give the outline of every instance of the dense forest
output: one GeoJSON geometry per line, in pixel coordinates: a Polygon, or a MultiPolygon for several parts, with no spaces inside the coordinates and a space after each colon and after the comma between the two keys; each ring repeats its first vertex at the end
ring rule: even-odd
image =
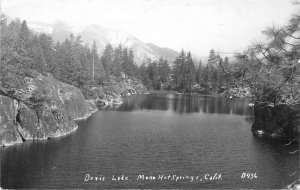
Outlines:
{"type": "MultiPolygon", "coordinates": [[[[220,65],[224,61],[211,49],[207,66],[203,66],[200,61],[198,68],[196,68],[190,52],[186,53],[183,50],[173,63],[163,58],[156,60],[146,59],[139,68],[134,61],[134,54],[133,50],[121,45],[113,47],[108,43],[103,52],[97,52],[97,46],[95,41],[91,47],[83,43],[80,36],[75,36],[72,34],[62,42],[54,42],[50,35],[36,33],[30,30],[27,25],[25,20],[21,22],[18,18],[8,23],[7,18],[2,14],[1,19],[1,65],[0,69],[1,75],[1,84],[10,83],[14,83],[18,85],[14,79],[19,76],[28,75],[34,70],[42,74],[51,73],[54,77],[60,81],[77,86],[81,89],[88,85],[101,85],[119,77],[122,72],[128,76],[138,78],[150,89],[178,90],[184,92],[191,92],[196,90],[195,84],[200,84],[204,87],[209,87],[202,90],[219,90],[222,84],[224,73],[222,73],[220,65]]],[[[226,57],[224,65],[229,65],[226,57]]]]}
{"type": "Polygon", "coordinates": [[[125,47],[119,46],[114,49],[108,44],[101,57],[98,51],[95,41],[91,48],[83,44],[80,36],[75,36],[72,34],[66,39],[62,43],[53,41],[50,35],[44,34],[39,34],[32,31],[28,28],[25,20],[21,22],[18,18],[8,23],[6,18],[3,14],[1,17],[1,54],[0,77],[1,86],[8,86],[16,88],[21,85],[21,80],[16,80],[18,77],[29,76],[35,71],[45,75],[49,73],[58,80],[78,87],[83,90],[86,86],[93,85],[103,85],[104,82],[110,82],[111,77],[116,76],[123,72],[129,76],[134,77],[136,73],[137,67],[134,62],[133,51],[125,47]]]}
{"type": "Polygon", "coordinates": [[[174,62],[170,63],[162,58],[157,61],[146,60],[138,69],[138,76],[147,86],[151,86],[153,89],[160,90],[176,90],[180,92],[198,92],[205,93],[220,92],[225,89],[225,85],[234,85],[234,81],[232,77],[224,72],[222,68],[230,66],[228,58],[226,56],[224,61],[213,49],[210,52],[207,64],[205,65],[202,64],[201,59],[197,65],[192,58],[192,54],[183,50],[181,52],[174,62]]]}
{"type": "Polygon", "coordinates": [[[268,40],[263,43],[256,43],[248,48],[244,53],[237,53],[232,64],[226,56],[224,60],[212,49],[209,53],[207,64],[201,62],[195,63],[190,52],[181,51],[177,58],[173,62],[162,58],[158,60],[145,59],[139,68],[134,60],[134,51],[121,45],[113,47],[108,43],[103,52],[97,52],[97,46],[95,42],[90,47],[82,42],[81,37],[72,34],[62,42],[53,42],[51,35],[35,33],[28,28],[25,20],[21,22],[18,18],[8,23],[6,16],[1,14],[1,53],[0,78],[1,86],[8,84],[17,88],[19,84],[17,78],[29,74],[34,70],[43,74],[50,73],[60,81],[77,86],[82,89],[90,85],[107,85],[118,80],[123,72],[129,77],[140,79],[149,89],[162,90],[175,90],[180,92],[215,93],[237,93],[229,89],[240,87],[249,89],[257,101],[278,102],[283,99],[295,102],[299,101],[299,74],[300,41],[299,30],[300,15],[293,15],[286,27],[271,27],[263,31],[268,40]]]}

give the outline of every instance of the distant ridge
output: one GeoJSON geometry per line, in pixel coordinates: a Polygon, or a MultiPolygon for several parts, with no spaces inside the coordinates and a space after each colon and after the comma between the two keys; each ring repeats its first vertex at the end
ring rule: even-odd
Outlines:
{"type": "Polygon", "coordinates": [[[172,61],[176,60],[174,59],[180,54],[174,50],[170,49],[171,48],[160,47],[156,45],[151,43],[147,43],[147,45],[153,49],[158,54],[164,58],[165,58],[171,61],[172,61]]]}
{"type": "Polygon", "coordinates": [[[113,29],[108,28],[97,25],[90,25],[77,29],[72,28],[68,23],[58,20],[52,24],[48,24],[39,22],[28,23],[29,28],[36,32],[41,33],[46,33],[51,35],[55,43],[57,41],[63,42],[72,32],[75,36],[80,35],[83,43],[91,47],[94,39],[98,48],[98,53],[102,53],[108,43],[115,47],[121,44],[128,47],[133,49],[134,54],[137,65],[141,65],[143,61],[147,58],[149,58],[153,60],[157,60],[161,57],[167,59],[171,62],[175,60],[175,59],[179,54],[178,52],[169,48],[163,48],[156,45],[152,43],[145,43],[133,36],[125,32],[119,30],[113,29]]]}

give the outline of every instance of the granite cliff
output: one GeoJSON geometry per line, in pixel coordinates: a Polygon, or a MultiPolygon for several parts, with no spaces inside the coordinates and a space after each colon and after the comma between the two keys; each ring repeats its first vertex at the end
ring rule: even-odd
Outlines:
{"type": "Polygon", "coordinates": [[[57,81],[51,74],[43,75],[34,71],[18,77],[4,83],[0,84],[0,146],[6,146],[27,141],[42,140],[66,135],[76,130],[78,126],[73,120],[86,117],[97,110],[96,106],[101,107],[116,104],[121,104],[124,97],[134,94],[144,94],[148,93],[146,87],[137,80],[129,78],[123,74],[119,79],[113,78],[109,84],[98,86],[91,86],[83,90],[85,97],[80,89],[74,86],[57,81]]]}
{"type": "Polygon", "coordinates": [[[94,104],[90,101],[85,99],[80,89],[73,86],[58,81],[49,74],[45,76],[34,71],[31,75],[22,77],[17,79],[20,85],[15,86],[15,83],[9,83],[1,84],[0,89],[0,145],[5,146],[30,140],[42,140],[62,136],[74,131],[77,129],[77,124],[73,121],[76,119],[86,117],[97,110],[94,104]]]}

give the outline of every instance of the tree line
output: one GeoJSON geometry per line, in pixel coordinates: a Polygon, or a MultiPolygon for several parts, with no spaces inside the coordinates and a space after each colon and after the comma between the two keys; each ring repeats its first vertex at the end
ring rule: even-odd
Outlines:
{"type": "Polygon", "coordinates": [[[109,82],[114,78],[119,77],[122,71],[128,76],[138,78],[150,89],[178,90],[184,92],[191,92],[193,84],[200,84],[204,86],[210,85],[211,89],[216,90],[220,87],[222,79],[220,69],[217,64],[222,59],[212,50],[206,67],[200,62],[197,69],[190,53],[182,51],[173,63],[163,58],[156,61],[149,59],[144,60],[141,66],[138,67],[134,60],[134,55],[133,50],[121,45],[114,48],[109,43],[102,52],[97,52],[97,47],[95,42],[90,47],[82,42],[81,37],[72,34],[62,42],[53,42],[51,35],[35,33],[29,29],[25,20],[21,22],[19,18],[8,23],[6,16],[1,14],[1,64],[0,69],[1,75],[0,79],[3,85],[9,81],[11,82],[17,76],[28,75],[33,69],[43,74],[50,73],[58,80],[82,88],[88,85],[99,85],[106,81],[109,82]]]}
{"type": "Polygon", "coordinates": [[[95,42],[91,49],[87,45],[83,45],[80,36],[76,37],[71,34],[64,42],[60,43],[61,42],[54,43],[50,35],[44,34],[38,34],[33,32],[28,28],[25,20],[21,22],[19,19],[14,20],[8,23],[5,16],[1,15],[1,65],[0,69],[1,75],[1,82],[4,83],[11,77],[19,76],[28,74],[30,71],[35,70],[43,74],[50,73],[59,80],[79,87],[91,83],[93,80],[97,81],[104,77],[104,70],[97,52],[95,42]],[[95,77],[94,79],[91,76],[93,65],[94,61],[95,77]]]}
{"type": "Polygon", "coordinates": [[[210,93],[214,92],[217,93],[222,92],[222,89],[225,89],[225,85],[234,85],[234,78],[230,75],[224,72],[224,68],[232,67],[233,64],[230,64],[227,56],[224,60],[212,49],[210,52],[208,60],[206,66],[200,61],[197,66],[193,60],[191,52],[186,53],[183,49],[173,62],[170,63],[168,60],[161,58],[157,61],[153,61],[150,59],[145,60],[142,65],[138,69],[137,75],[141,81],[145,84],[150,88],[157,90],[175,90],[180,92],[184,92],[188,93],[193,92],[210,93]]]}
{"type": "Polygon", "coordinates": [[[125,73],[128,77],[134,77],[140,79],[149,89],[162,90],[176,90],[182,92],[202,92],[207,93],[214,92],[218,93],[223,91],[226,87],[235,85],[239,77],[239,73],[227,72],[242,65],[235,63],[230,64],[227,56],[224,60],[212,49],[209,53],[207,64],[203,64],[200,60],[197,65],[192,57],[191,52],[181,51],[174,61],[170,61],[162,57],[158,60],[145,59],[139,68],[135,62],[133,50],[121,45],[114,47],[108,43],[103,52],[99,52],[95,42],[90,47],[82,42],[81,37],[72,34],[62,42],[53,42],[52,37],[46,34],[41,34],[35,33],[29,29],[25,20],[22,22],[18,19],[8,22],[5,16],[1,14],[1,64],[0,68],[2,84],[12,81],[17,76],[25,75],[35,70],[42,74],[51,73],[57,80],[83,88],[88,85],[99,85],[119,77],[121,73],[125,73]]]}
{"type": "Polygon", "coordinates": [[[100,57],[95,41],[90,47],[82,42],[81,37],[72,34],[62,42],[58,42],[54,43],[51,36],[43,33],[41,34],[35,33],[29,29],[25,20],[21,21],[18,19],[8,22],[5,15],[1,15],[1,54],[0,77],[1,85],[8,85],[12,86],[17,85],[16,78],[28,75],[34,70],[42,74],[51,73],[54,77],[60,81],[82,88],[88,85],[100,85],[107,81],[109,82],[112,76],[120,76],[121,71],[130,76],[134,77],[138,68],[134,62],[133,50],[120,45],[115,48],[108,44],[100,57]]]}

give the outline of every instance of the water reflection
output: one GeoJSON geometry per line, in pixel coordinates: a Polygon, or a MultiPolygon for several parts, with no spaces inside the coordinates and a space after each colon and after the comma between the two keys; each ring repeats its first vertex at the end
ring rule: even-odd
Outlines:
{"type": "Polygon", "coordinates": [[[107,110],[113,109],[114,110],[124,111],[143,110],[162,110],[167,111],[167,110],[182,114],[183,113],[193,113],[197,112],[204,113],[230,114],[243,115],[253,115],[253,109],[248,106],[249,100],[243,99],[239,100],[231,101],[230,102],[223,97],[210,96],[190,95],[179,95],[171,93],[167,95],[163,94],[151,94],[146,96],[142,95],[133,96],[128,98],[123,104],[118,107],[106,107],[107,110]]]}
{"type": "Polygon", "coordinates": [[[1,176],[0,180],[2,188],[43,189],[73,188],[86,189],[138,188],[147,189],[179,188],[196,189],[267,189],[276,189],[283,188],[299,178],[299,153],[290,154],[300,148],[298,144],[287,144],[287,142],[274,142],[253,136],[251,132],[252,112],[248,105],[247,100],[240,100],[230,103],[220,97],[177,95],[173,94],[163,95],[152,94],[152,95],[130,97],[124,104],[114,108],[107,108],[121,111],[99,111],[85,120],[77,121],[79,127],[77,131],[65,137],[43,141],[27,142],[17,145],[0,149],[1,169],[1,176]],[[152,175],[167,174],[188,175],[196,175],[216,172],[222,173],[224,177],[222,181],[209,181],[201,183],[189,183],[169,181],[150,181],[114,182],[107,180],[103,182],[95,181],[85,182],[84,178],[87,173],[106,176],[108,180],[113,174],[119,175],[124,174],[134,179],[139,174],[152,175]],[[253,172],[257,173],[258,178],[254,180],[241,180],[240,175],[244,172],[253,172]]]}

